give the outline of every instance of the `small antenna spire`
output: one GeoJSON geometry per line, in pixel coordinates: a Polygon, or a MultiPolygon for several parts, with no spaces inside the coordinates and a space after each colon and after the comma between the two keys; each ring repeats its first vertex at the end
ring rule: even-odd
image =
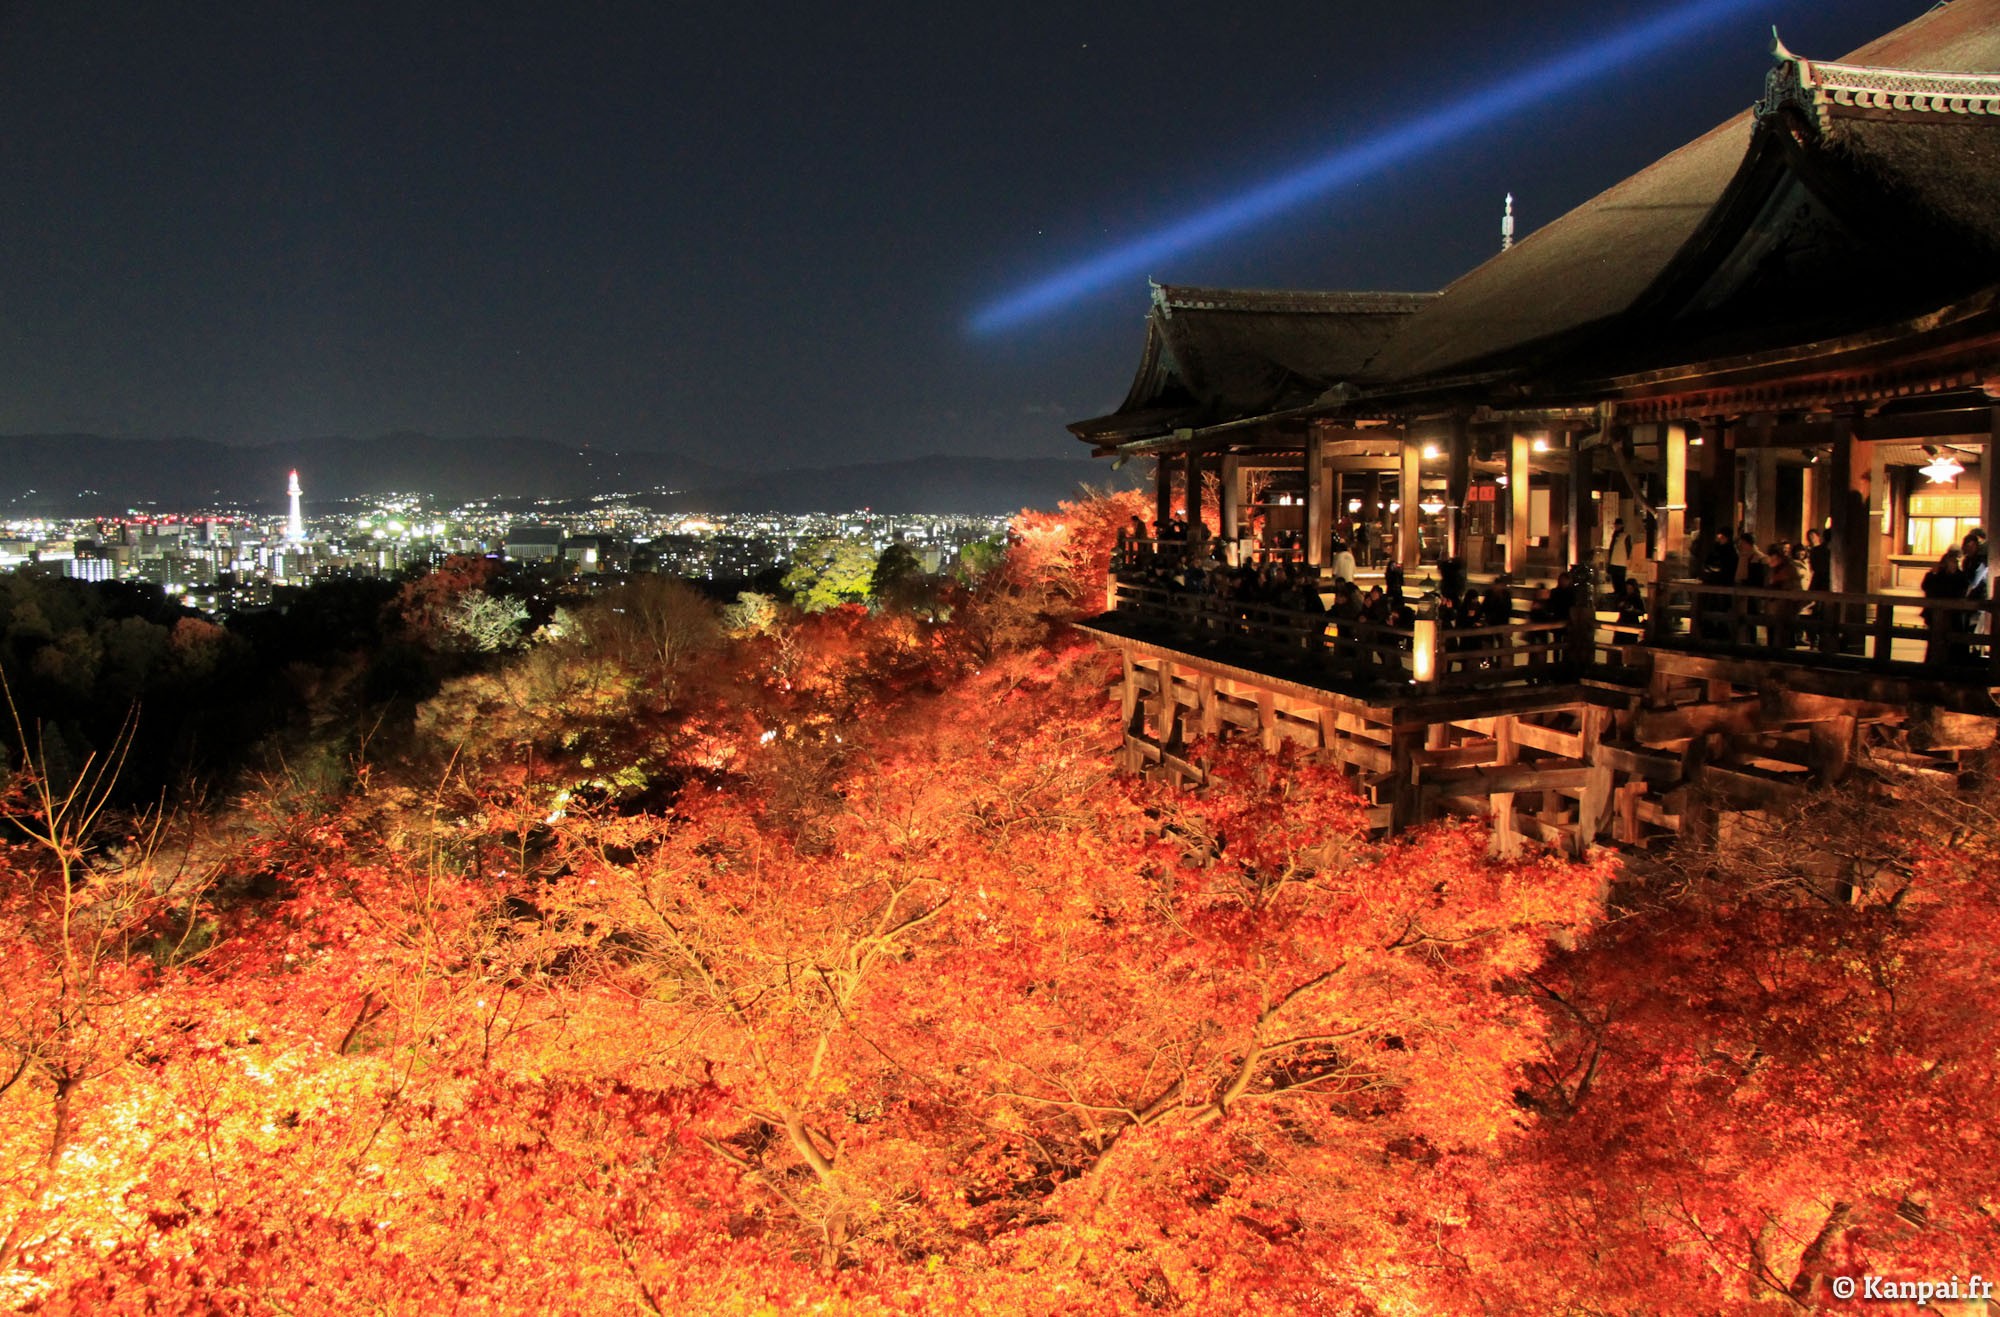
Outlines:
{"type": "Polygon", "coordinates": [[[1501,247],[1503,252],[1511,249],[1514,241],[1515,225],[1513,213],[1513,198],[1511,192],[1505,197],[1505,208],[1501,225],[1501,247]]]}

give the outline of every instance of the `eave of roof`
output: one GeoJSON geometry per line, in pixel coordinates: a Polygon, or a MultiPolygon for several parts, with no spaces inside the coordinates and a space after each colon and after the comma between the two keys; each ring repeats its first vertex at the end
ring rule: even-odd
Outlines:
{"type": "MultiPolygon", "coordinates": [[[[1410,317],[1374,364],[1380,376],[1417,387],[1509,368],[1525,369],[1602,328],[1641,299],[1703,225],[1730,187],[1753,139],[1754,117],[1748,110],[1607,190],[1455,281],[1436,304],[1410,317]]],[[[1926,74],[1971,76],[1970,82],[1944,77],[1961,94],[1925,93],[1925,114],[1939,103],[1963,119],[1985,115],[1984,78],[2000,67],[2000,0],[1959,0],[1922,16],[1838,61],[1813,67],[1832,70],[1814,95],[1855,100],[1864,74],[1893,73],[1872,96],[1892,106],[1912,95],[1926,74]]]]}

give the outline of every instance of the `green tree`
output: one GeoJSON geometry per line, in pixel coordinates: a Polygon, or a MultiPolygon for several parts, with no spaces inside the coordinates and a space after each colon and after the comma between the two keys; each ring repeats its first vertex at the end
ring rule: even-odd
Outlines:
{"type": "Polygon", "coordinates": [[[807,613],[823,612],[846,603],[869,603],[877,559],[866,542],[851,539],[829,538],[808,542],[799,549],[783,582],[784,588],[792,593],[795,605],[807,613]]]}

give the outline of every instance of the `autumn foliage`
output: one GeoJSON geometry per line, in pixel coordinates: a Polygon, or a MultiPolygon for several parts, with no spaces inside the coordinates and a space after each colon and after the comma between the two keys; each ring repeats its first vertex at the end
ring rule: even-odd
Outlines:
{"type": "Polygon", "coordinates": [[[442,688],[398,733],[362,728],[337,741],[338,782],[268,773],[201,815],[134,817],[16,764],[0,877],[0,1296],[43,1313],[650,1312],[1740,1312],[1825,1307],[1830,1274],[1947,1274],[1993,1267],[1995,1025],[1979,1002],[1994,973],[1994,827],[1973,806],[1940,801],[1826,900],[1824,871],[1740,874],[1723,855],[1647,873],[1541,855],[1499,864],[1470,826],[1372,842],[1348,779],[1311,758],[1205,745],[1213,783],[1198,793],[1112,771],[1107,658],[1064,626],[1089,605],[1124,506],[1106,500],[1023,521],[1006,563],[944,610],[786,612],[734,630],[693,594],[653,587],[442,688]]]}

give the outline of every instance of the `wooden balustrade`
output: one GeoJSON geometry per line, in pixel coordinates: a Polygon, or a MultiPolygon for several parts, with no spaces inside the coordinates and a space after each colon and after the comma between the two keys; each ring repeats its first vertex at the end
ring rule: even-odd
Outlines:
{"type": "Polygon", "coordinates": [[[1260,659],[1354,682],[1409,684],[1428,690],[1473,689],[1571,676],[1576,672],[1578,652],[1570,620],[1524,620],[1500,626],[1443,629],[1426,617],[1409,628],[1288,608],[1261,602],[1238,601],[1114,579],[1108,592],[1113,611],[1167,627],[1181,643],[1260,659]]]}
{"type": "Polygon", "coordinates": [[[1527,620],[1524,600],[1516,600],[1517,620],[1504,626],[1445,628],[1429,617],[1403,628],[1138,583],[1113,577],[1106,594],[1109,610],[1166,627],[1181,644],[1252,658],[1347,682],[1405,684],[1420,690],[1463,690],[1573,677],[1584,672],[1615,673],[1637,645],[1653,646],[1843,669],[1920,671],[1924,677],[2000,684],[2000,645],[1993,644],[1998,609],[1988,601],[1866,593],[1841,594],[1707,585],[1692,581],[1655,582],[1648,588],[1648,615],[1642,625],[1623,623],[1586,601],[1569,620],[1527,620]]]}
{"type": "Polygon", "coordinates": [[[2000,646],[1993,645],[1995,605],[1987,600],[1929,598],[1897,594],[1811,592],[1714,585],[1693,581],[1671,581],[1650,585],[1646,644],[1737,655],[1749,652],[1811,665],[1878,670],[1923,667],[1927,675],[1987,682],[2000,673],[2000,646]]]}

